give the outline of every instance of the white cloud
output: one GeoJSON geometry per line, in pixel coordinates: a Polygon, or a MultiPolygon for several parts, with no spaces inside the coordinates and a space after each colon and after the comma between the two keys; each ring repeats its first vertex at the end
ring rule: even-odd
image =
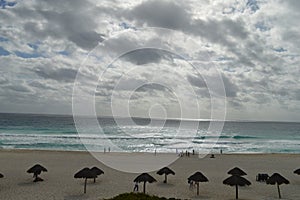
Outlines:
{"type": "MultiPolygon", "coordinates": [[[[56,0],[22,1],[12,7],[8,7],[0,12],[0,46],[11,55],[0,55],[0,111],[9,112],[71,113],[72,83],[73,83],[76,73],[90,50],[109,39],[106,49],[111,53],[90,57],[85,63],[86,68],[80,71],[86,84],[82,89],[89,93],[95,92],[91,88],[97,81],[99,74],[105,67],[99,64],[123,53],[127,49],[132,49],[142,45],[149,46],[160,43],[162,38],[167,36],[158,33],[145,33],[139,36],[135,34],[137,28],[152,26],[174,29],[178,34],[168,35],[171,43],[160,44],[167,49],[169,44],[175,49],[188,48],[183,56],[191,63],[201,63],[201,74],[211,76],[209,69],[213,65],[219,68],[223,77],[228,105],[228,119],[293,120],[300,121],[299,102],[300,49],[299,12],[300,5],[298,0],[281,1],[277,0],[258,0],[198,1],[194,0],[182,1],[161,1],[157,0],[141,1],[94,1],[68,0],[63,2],[56,0]],[[183,40],[178,36],[179,32],[191,38],[183,40]]],[[[113,63],[114,68],[107,71],[103,82],[98,85],[96,94],[100,111],[104,107],[105,113],[110,113],[110,96],[118,80],[118,74],[131,72],[127,75],[118,91],[118,105],[123,105],[128,86],[149,81],[160,81],[183,91],[187,101],[193,101],[194,96],[187,93],[189,83],[198,96],[198,102],[201,106],[202,113],[209,113],[210,103],[205,83],[190,65],[176,56],[164,52],[149,49],[142,51],[135,51],[124,55],[113,63]]],[[[132,112],[138,115],[144,115],[150,100],[159,102],[167,107],[170,115],[179,115],[179,111],[171,111],[179,106],[171,94],[156,85],[148,85],[151,89],[141,89],[132,95],[132,112]]],[[[203,118],[209,118],[206,114],[203,118]]]]}

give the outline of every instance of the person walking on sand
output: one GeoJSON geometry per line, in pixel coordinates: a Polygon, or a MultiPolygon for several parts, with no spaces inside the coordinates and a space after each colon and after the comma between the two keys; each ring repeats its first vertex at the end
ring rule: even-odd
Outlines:
{"type": "Polygon", "coordinates": [[[194,182],[190,180],[188,181],[189,185],[189,189],[192,190],[193,190],[194,186],[193,183],[194,182]]]}
{"type": "Polygon", "coordinates": [[[134,193],[136,190],[138,193],[139,187],[138,182],[135,182],[134,189],[133,188],[134,193]]]}

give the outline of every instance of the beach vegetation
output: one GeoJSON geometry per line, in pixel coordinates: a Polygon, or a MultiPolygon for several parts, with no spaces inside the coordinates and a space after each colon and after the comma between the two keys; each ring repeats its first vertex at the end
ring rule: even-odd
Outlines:
{"type": "Polygon", "coordinates": [[[179,200],[181,199],[172,198],[168,198],[155,196],[151,196],[146,194],[140,193],[125,193],[121,194],[112,198],[108,199],[105,200],[179,200]]]}

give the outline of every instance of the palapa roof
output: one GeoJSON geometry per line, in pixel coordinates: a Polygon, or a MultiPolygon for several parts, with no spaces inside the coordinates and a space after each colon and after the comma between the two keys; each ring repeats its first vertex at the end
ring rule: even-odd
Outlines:
{"type": "Polygon", "coordinates": [[[228,171],[228,174],[233,175],[242,176],[247,175],[246,172],[245,172],[239,168],[237,167],[234,168],[228,171]]]}
{"type": "Polygon", "coordinates": [[[250,184],[252,183],[245,178],[237,175],[233,175],[229,177],[223,181],[223,185],[224,184],[232,186],[237,186],[235,185],[241,186],[252,185],[250,184]]]}
{"type": "Polygon", "coordinates": [[[169,175],[170,174],[175,175],[175,172],[169,168],[168,167],[164,167],[160,169],[157,173],[159,175],[163,175],[164,174],[169,175]]]}
{"type": "Polygon", "coordinates": [[[152,176],[147,173],[143,173],[141,174],[134,179],[134,182],[147,182],[151,183],[156,182],[156,179],[152,177],[152,176]]]}
{"type": "Polygon", "coordinates": [[[280,185],[284,183],[285,184],[289,184],[289,181],[281,175],[278,173],[274,173],[273,175],[269,177],[266,181],[267,184],[275,185],[276,184],[280,185]]]}
{"type": "Polygon", "coordinates": [[[201,172],[197,172],[195,173],[188,178],[189,181],[202,182],[208,182],[208,178],[204,176],[201,172]]]}

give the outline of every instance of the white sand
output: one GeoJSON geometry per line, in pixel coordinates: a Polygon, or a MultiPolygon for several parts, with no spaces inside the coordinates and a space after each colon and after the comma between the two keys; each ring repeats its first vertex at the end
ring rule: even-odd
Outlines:
{"type": "MultiPolygon", "coordinates": [[[[60,152],[50,151],[0,150],[0,171],[5,177],[0,180],[0,199],[7,200],[30,200],[35,199],[40,200],[47,199],[56,200],[65,199],[100,199],[112,197],[118,194],[132,191],[134,185],[133,180],[138,174],[120,172],[104,165],[88,153],[84,152],[60,152]],[[90,180],[87,187],[87,194],[83,194],[83,179],[73,179],[74,173],[84,167],[91,167],[96,166],[104,170],[105,174],[100,176],[95,184],[90,180]],[[40,163],[48,169],[48,173],[44,173],[40,176],[45,180],[44,182],[32,183],[32,176],[25,171],[36,163],[40,163]]],[[[228,178],[227,171],[236,166],[241,168],[249,174],[245,177],[253,183],[250,187],[240,188],[239,193],[240,199],[266,200],[277,199],[277,187],[256,182],[254,177],[259,173],[265,172],[270,175],[275,172],[279,172],[290,181],[290,185],[282,185],[281,188],[283,199],[287,199],[300,200],[300,176],[293,174],[293,172],[296,168],[300,168],[300,155],[280,154],[257,154],[255,155],[216,155],[215,160],[208,157],[200,159],[196,156],[187,158],[187,157],[180,158],[169,166],[176,172],[175,176],[169,176],[167,185],[162,183],[164,176],[159,176],[154,172],[150,173],[159,181],[157,183],[147,184],[147,193],[153,195],[190,199],[227,200],[235,198],[235,188],[222,184],[223,179],[228,178]],[[208,177],[209,182],[200,184],[200,196],[196,197],[196,191],[190,191],[186,178],[198,170],[208,177]]],[[[153,154],[137,154],[151,161],[156,159],[153,154]]],[[[124,154],[110,153],[110,156],[124,156],[124,154]]],[[[122,161],[120,165],[125,164],[122,161]]],[[[142,190],[142,184],[139,189],[142,190]]]]}

